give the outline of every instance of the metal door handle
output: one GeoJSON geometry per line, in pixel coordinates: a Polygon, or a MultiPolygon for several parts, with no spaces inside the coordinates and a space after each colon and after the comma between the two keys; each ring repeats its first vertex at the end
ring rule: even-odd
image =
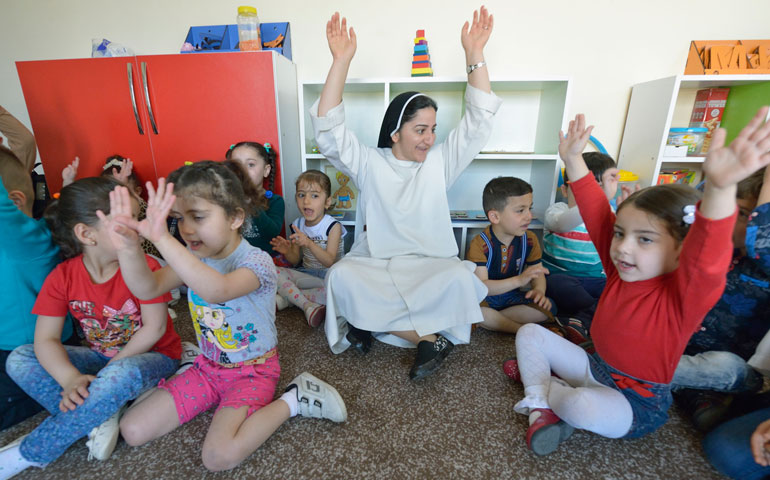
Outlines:
{"type": "Polygon", "coordinates": [[[146,104],[153,132],[157,135],[158,131],[152,108],[149,96],[147,77],[147,62],[141,62],[141,69],[143,86],[146,104]]]}
{"type": "Polygon", "coordinates": [[[132,63],[128,61],[127,66],[127,72],[129,88],[129,91],[133,109],[133,111],[137,125],[138,130],[140,135],[145,135],[141,124],[136,102],[134,87],[133,82],[132,63]]]}

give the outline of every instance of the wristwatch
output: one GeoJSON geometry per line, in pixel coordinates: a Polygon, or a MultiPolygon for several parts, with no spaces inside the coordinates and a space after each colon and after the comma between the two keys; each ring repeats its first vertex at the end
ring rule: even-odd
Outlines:
{"type": "Polygon", "coordinates": [[[470,74],[475,70],[487,64],[486,63],[485,61],[481,61],[481,62],[467,66],[466,70],[467,74],[470,74]]]}

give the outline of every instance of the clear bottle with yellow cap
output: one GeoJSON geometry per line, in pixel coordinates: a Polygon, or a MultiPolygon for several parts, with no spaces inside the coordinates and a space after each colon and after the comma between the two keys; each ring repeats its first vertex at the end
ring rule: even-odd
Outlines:
{"type": "Polygon", "coordinates": [[[256,8],[249,6],[239,6],[238,9],[237,21],[239,37],[239,49],[242,51],[257,51],[262,49],[259,21],[256,8]]]}

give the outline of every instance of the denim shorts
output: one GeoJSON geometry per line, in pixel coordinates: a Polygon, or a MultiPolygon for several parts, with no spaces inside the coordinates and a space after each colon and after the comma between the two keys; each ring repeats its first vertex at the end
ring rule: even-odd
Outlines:
{"type": "Polygon", "coordinates": [[[662,384],[645,381],[626,374],[612,367],[601,358],[597,352],[589,356],[592,374],[597,381],[618,391],[624,395],[632,407],[633,417],[632,424],[628,432],[623,438],[638,438],[653,432],[665,423],[668,419],[668,410],[672,402],[671,388],[669,384],[662,384]]]}
{"type": "MultiPolygon", "coordinates": [[[[526,292],[524,292],[519,289],[514,289],[503,294],[487,296],[481,306],[487,306],[495,310],[499,311],[515,305],[529,305],[534,302],[530,299],[526,298],[526,292]]],[[[549,298],[551,301],[551,306],[550,313],[555,316],[556,312],[555,303],[549,298]]],[[[546,312],[545,310],[535,305],[531,305],[537,309],[546,312]]]]}

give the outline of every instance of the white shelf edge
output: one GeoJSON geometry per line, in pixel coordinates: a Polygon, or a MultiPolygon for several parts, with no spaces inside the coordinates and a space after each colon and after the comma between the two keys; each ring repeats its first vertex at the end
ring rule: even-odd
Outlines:
{"type": "Polygon", "coordinates": [[[705,157],[661,157],[661,163],[691,163],[695,164],[704,162],[705,157]]]}

